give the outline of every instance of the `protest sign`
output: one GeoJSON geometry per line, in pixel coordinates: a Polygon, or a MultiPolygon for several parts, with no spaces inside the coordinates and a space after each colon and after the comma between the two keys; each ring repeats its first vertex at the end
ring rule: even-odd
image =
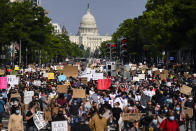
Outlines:
{"type": "Polygon", "coordinates": [[[184,114],[189,116],[189,118],[192,118],[193,116],[193,108],[188,108],[184,110],[184,114]]]}
{"type": "Polygon", "coordinates": [[[123,113],[122,118],[124,121],[128,121],[132,119],[133,120],[137,121],[141,119],[140,118],[146,113],[123,113]]]}
{"type": "Polygon", "coordinates": [[[39,80],[34,80],[33,85],[37,86],[41,86],[41,81],[39,80]]]}
{"type": "Polygon", "coordinates": [[[39,111],[33,116],[33,120],[38,130],[39,130],[43,128],[47,125],[44,119],[43,114],[43,113],[39,111]]]}
{"type": "Polygon", "coordinates": [[[167,80],[168,74],[160,74],[160,79],[163,80],[167,80]]]}
{"type": "Polygon", "coordinates": [[[66,77],[70,77],[71,76],[76,78],[77,76],[78,78],[78,67],[76,66],[69,65],[71,66],[65,66],[63,70],[58,70],[59,73],[63,73],[66,77]]]}
{"type": "Polygon", "coordinates": [[[69,86],[70,84],[69,80],[68,82],[67,80],[65,83],[66,86],[69,86]]]}
{"type": "Polygon", "coordinates": [[[82,79],[81,77],[81,82],[86,85],[87,85],[88,79],[87,77],[83,77],[82,79]]]}
{"type": "Polygon", "coordinates": [[[184,72],[184,77],[187,78],[191,78],[191,76],[192,75],[188,74],[188,72],[184,72]]]}
{"type": "Polygon", "coordinates": [[[180,90],[180,92],[187,95],[191,95],[192,89],[191,87],[184,85],[183,85],[180,90]]]}
{"type": "Polygon", "coordinates": [[[69,88],[65,85],[57,85],[57,92],[60,93],[67,93],[68,89],[69,88]]]}
{"type": "Polygon", "coordinates": [[[164,74],[168,74],[169,71],[167,70],[163,70],[162,73],[164,74]]]}
{"type": "Polygon", "coordinates": [[[152,72],[153,70],[154,72],[158,70],[158,68],[152,68],[152,72]]]}
{"type": "Polygon", "coordinates": [[[54,79],[54,73],[48,73],[48,81],[50,79],[54,79]]]}
{"type": "Polygon", "coordinates": [[[139,79],[145,79],[145,74],[138,74],[139,79]]]}
{"type": "Polygon", "coordinates": [[[0,75],[4,75],[5,71],[0,69],[0,75]]]}
{"type": "Polygon", "coordinates": [[[24,94],[24,104],[29,104],[32,100],[32,96],[34,96],[34,91],[25,91],[24,94]]]}
{"type": "Polygon", "coordinates": [[[15,66],[14,70],[17,71],[19,70],[19,67],[17,66],[15,66]]]}
{"type": "Polygon", "coordinates": [[[67,121],[56,121],[52,122],[52,131],[68,131],[68,126],[67,121]]]}
{"type": "Polygon", "coordinates": [[[103,79],[103,73],[95,73],[92,75],[92,79],[95,80],[103,79]]]}
{"type": "Polygon", "coordinates": [[[83,89],[73,89],[73,96],[71,97],[76,98],[86,98],[86,91],[83,89]]]}
{"type": "Polygon", "coordinates": [[[109,79],[99,79],[98,81],[98,85],[97,89],[100,90],[108,90],[111,85],[111,80],[109,79]]]}
{"type": "Polygon", "coordinates": [[[0,89],[7,89],[7,77],[0,77],[0,89]]]}
{"type": "Polygon", "coordinates": [[[158,70],[157,70],[153,73],[156,75],[160,75],[160,71],[158,70]]]}
{"type": "Polygon", "coordinates": [[[18,85],[19,83],[19,79],[20,78],[16,77],[16,75],[7,75],[7,84],[10,84],[13,88],[14,85],[18,85]]]}
{"type": "Polygon", "coordinates": [[[58,75],[58,80],[59,82],[64,81],[66,80],[66,76],[64,75],[60,75],[59,77],[58,75]]]}
{"type": "Polygon", "coordinates": [[[20,94],[18,93],[14,93],[16,94],[11,94],[11,98],[21,98],[20,94]]]}
{"type": "Polygon", "coordinates": [[[35,69],[35,66],[32,64],[30,64],[29,67],[33,69],[35,69]]]}
{"type": "Polygon", "coordinates": [[[133,77],[133,81],[139,81],[139,77],[133,77]]]}

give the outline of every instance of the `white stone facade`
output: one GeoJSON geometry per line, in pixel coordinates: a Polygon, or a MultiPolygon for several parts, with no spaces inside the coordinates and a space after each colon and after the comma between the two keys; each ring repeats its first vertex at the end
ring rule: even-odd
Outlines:
{"type": "Polygon", "coordinates": [[[62,32],[62,30],[59,24],[55,23],[52,23],[52,25],[54,28],[54,32],[57,34],[61,34],[62,32]]]}
{"type": "Polygon", "coordinates": [[[91,52],[95,51],[95,49],[100,47],[100,46],[103,41],[107,41],[112,39],[112,37],[110,36],[104,35],[106,36],[100,36],[98,32],[97,25],[96,27],[96,22],[94,16],[91,14],[90,9],[91,8],[88,8],[86,13],[82,18],[79,29],[78,34],[76,36],[72,35],[69,36],[70,41],[75,43],[79,45],[83,44],[85,49],[87,49],[89,46],[91,50],[91,52]]]}

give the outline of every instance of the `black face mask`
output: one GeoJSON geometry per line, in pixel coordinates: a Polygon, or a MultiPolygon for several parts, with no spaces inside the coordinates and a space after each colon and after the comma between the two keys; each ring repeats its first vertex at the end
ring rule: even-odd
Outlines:
{"type": "Polygon", "coordinates": [[[58,115],[63,115],[63,112],[62,111],[58,111],[58,115]]]}

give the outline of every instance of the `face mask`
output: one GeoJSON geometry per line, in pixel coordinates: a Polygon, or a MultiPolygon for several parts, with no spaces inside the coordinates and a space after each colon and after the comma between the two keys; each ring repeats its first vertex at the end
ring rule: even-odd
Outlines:
{"type": "Polygon", "coordinates": [[[180,108],[176,107],[176,111],[180,111],[180,108]]]}
{"type": "Polygon", "coordinates": [[[166,114],[168,111],[169,110],[165,110],[166,114]]]}
{"type": "Polygon", "coordinates": [[[192,101],[192,97],[190,97],[189,100],[192,101]]]}
{"type": "Polygon", "coordinates": [[[157,120],[153,119],[152,123],[153,121],[153,124],[157,125],[157,120]]]}
{"type": "Polygon", "coordinates": [[[121,97],[124,99],[127,97],[125,96],[121,97]]]}
{"type": "Polygon", "coordinates": [[[19,104],[16,102],[14,102],[14,105],[17,106],[19,104]]]}
{"type": "Polygon", "coordinates": [[[85,124],[88,124],[88,121],[85,121],[85,124]]]}
{"type": "Polygon", "coordinates": [[[174,116],[170,116],[169,118],[172,122],[175,118],[174,116]]]}
{"type": "Polygon", "coordinates": [[[20,110],[16,110],[16,112],[15,110],[16,114],[20,114],[20,110]]]}
{"type": "Polygon", "coordinates": [[[74,103],[74,105],[77,105],[77,103],[74,103]]]}

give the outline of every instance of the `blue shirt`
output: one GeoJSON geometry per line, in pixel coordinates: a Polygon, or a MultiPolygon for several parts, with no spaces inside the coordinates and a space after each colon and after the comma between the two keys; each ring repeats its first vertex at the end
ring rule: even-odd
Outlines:
{"type": "Polygon", "coordinates": [[[0,112],[4,112],[4,107],[5,103],[4,100],[0,100],[0,112]]]}

